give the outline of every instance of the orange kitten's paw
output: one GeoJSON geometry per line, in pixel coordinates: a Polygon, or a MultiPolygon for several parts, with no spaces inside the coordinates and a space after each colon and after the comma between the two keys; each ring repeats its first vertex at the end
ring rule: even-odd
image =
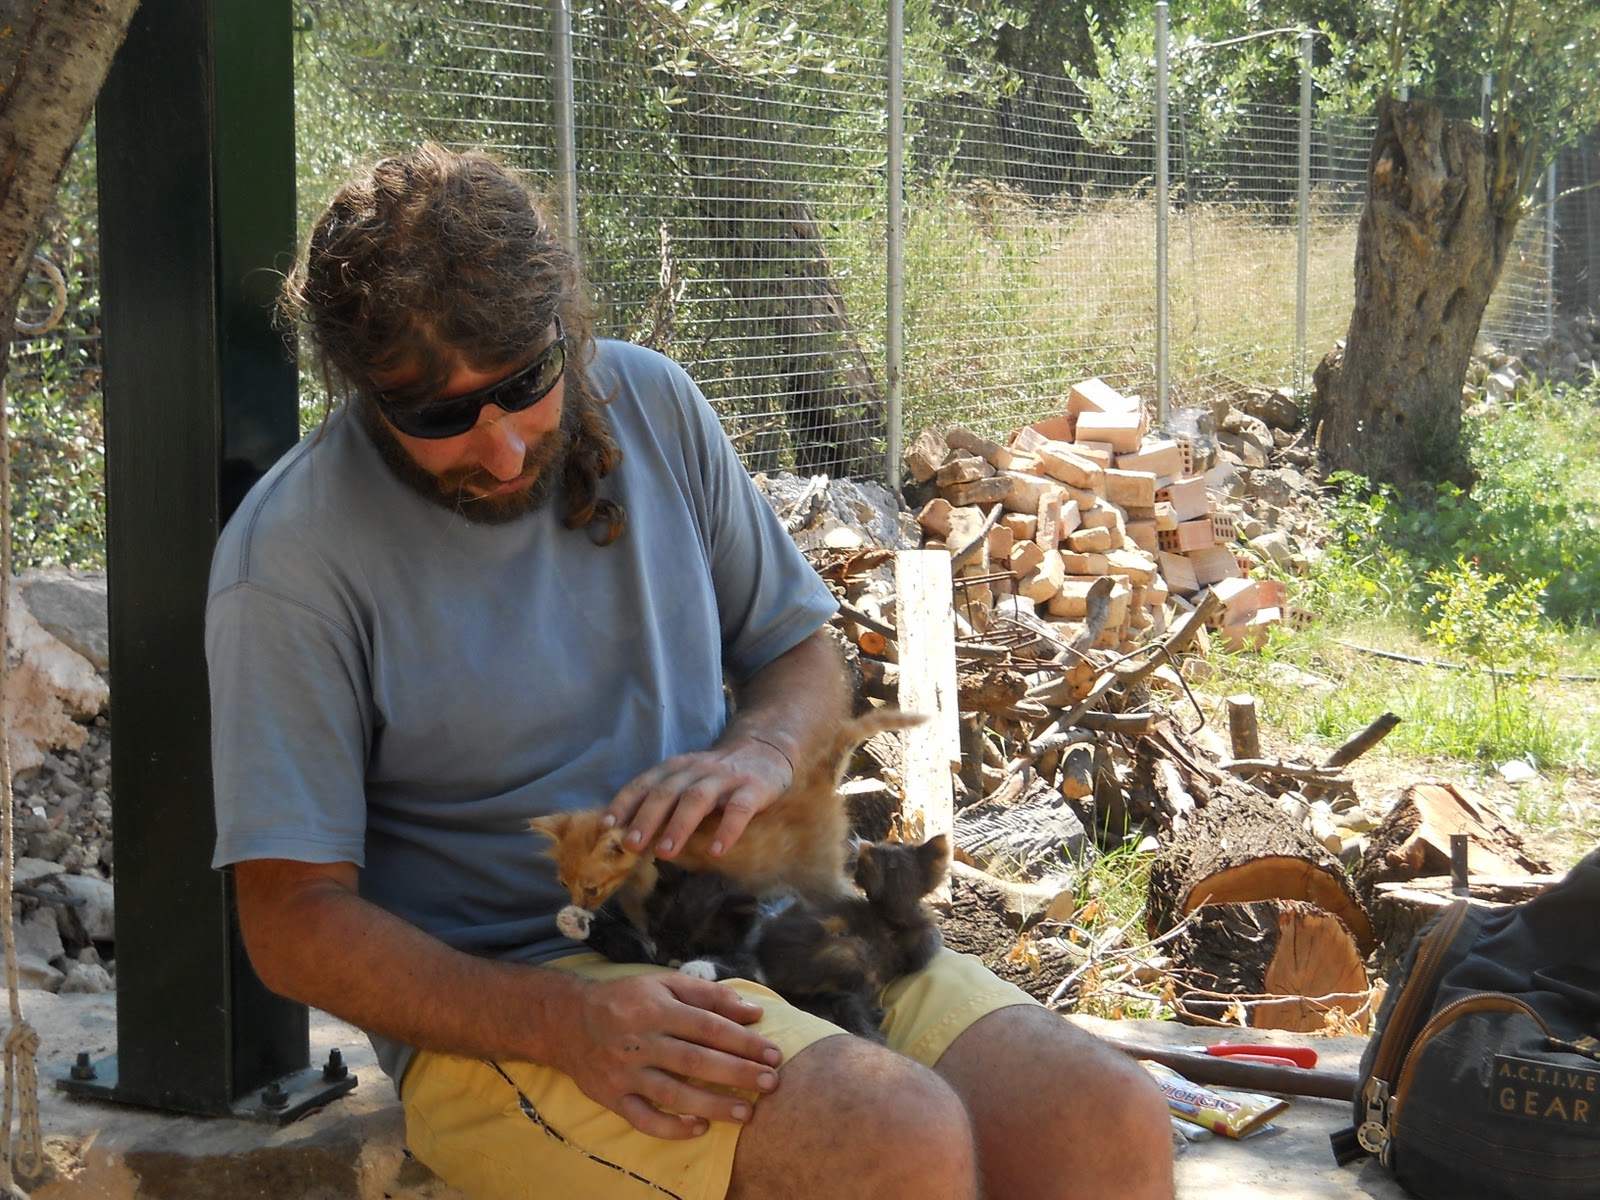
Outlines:
{"type": "Polygon", "coordinates": [[[576,941],[586,941],[591,931],[593,915],[590,911],[575,905],[567,905],[558,912],[557,919],[558,930],[563,936],[576,941]]]}

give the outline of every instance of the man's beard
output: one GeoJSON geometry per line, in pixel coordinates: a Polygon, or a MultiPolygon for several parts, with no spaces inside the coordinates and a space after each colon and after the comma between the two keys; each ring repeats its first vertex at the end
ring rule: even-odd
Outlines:
{"type": "Polygon", "coordinates": [[[579,400],[569,389],[558,426],[544,434],[528,451],[518,479],[530,481],[525,488],[501,495],[486,495],[482,493],[507,483],[481,468],[467,468],[434,475],[411,458],[370,400],[360,396],[355,402],[360,418],[385,463],[401,481],[430,502],[482,525],[506,523],[544,507],[559,490],[570,451],[580,426],[579,400]]]}

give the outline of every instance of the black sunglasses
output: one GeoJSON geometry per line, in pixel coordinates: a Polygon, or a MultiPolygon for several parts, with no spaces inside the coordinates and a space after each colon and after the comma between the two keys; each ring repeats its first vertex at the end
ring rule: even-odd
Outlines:
{"type": "Polygon", "coordinates": [[[471,430],[476,424],[482,408],[491,403],[508,413],[519,412],[537,403],[550,393],[563,376],[568,345],[559,317],[555,320],[556,339],[531,362],[496,384],[458,396],[432,402],[419,407],[409,407],[399,404],[382,392],[374,393],[374,398],[384,417],[399,431],[410,436],[431,440],[456,436],[471,430]]]}

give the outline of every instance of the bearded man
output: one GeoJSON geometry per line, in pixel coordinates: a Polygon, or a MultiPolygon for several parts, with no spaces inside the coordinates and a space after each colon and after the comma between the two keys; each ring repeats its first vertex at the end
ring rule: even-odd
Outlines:
{"type": "Polygon", "coordinates": [[[683,370],[649,349],[594,338],[578,269],[524,181],[491,157],[427,145],[376,164],[333,195],[284,289],[284,311],[308,339],[338,406],[254,487],[226,526],[215,553],[207,615],[219,867],[234,871],[241,928],[253,964],[268,987],[361,1026],[401,1095],[412,1153],[470,1197],[639,1197],[959,1200],[1062,1197],[1170,1200],[1172,1160],[1164,1101],[1144,1073],[967,958],[946,951],[884,992],[886,1046],[848,1035],[749,980],[713,982],[650,965],[609,963],[556,930],[566,900],[530,818],[603,804],[634,845],[668,859],[704,821],[725,847],[782,800],[796,762],[816,757],[850,706],[839,660],[823,629],[836,604],[753,486],[704,398],[683,370]]]}

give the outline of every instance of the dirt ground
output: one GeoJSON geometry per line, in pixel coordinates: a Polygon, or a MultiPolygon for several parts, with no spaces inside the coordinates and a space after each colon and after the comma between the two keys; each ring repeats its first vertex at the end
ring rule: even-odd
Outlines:
{"type": "MultiPolygon", "coordinates": [[[[1600,778],[1580,772],[1556,782],[1539,780],[1513,785],[1493,774],[1464,772],[1461,763],[1392,757],[1378,750],[1345,768],[1364,807],[1381,811],[1415,781],[1432,778],[1463,785],[1485,798],[1510,828],[1522,836],[1528,850],[1559,873],[1600,844],[1600,778]]],[[[1013,954],[1019,943],[1021,919],[1008,911],[1001,894],[963,877],[952,879],[952,901],[941,922],[947,946],[979,957],[994,971],[1043,1001],[1049,1000],[1063,980],[1079,963],[1068,955],[1050,953],[1048,939],[1041,945],[1034,939],[1035,954],[1013,954]]],[[[1290,759],[1310,758],[1303,747],[1270,743],[1263,748],[1268,755],[1290,759]]]]}

